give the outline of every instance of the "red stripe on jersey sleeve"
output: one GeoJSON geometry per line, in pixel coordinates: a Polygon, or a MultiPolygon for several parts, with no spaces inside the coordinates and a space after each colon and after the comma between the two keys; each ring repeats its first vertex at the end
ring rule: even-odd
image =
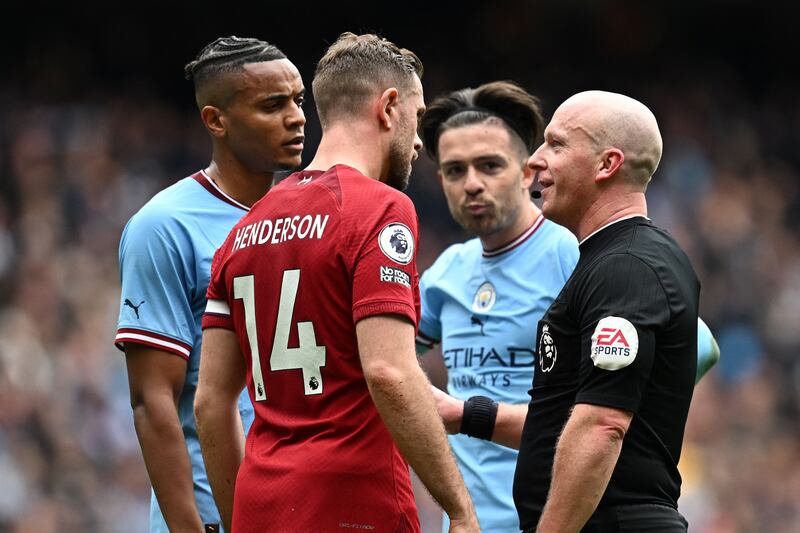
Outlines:
{"type": "Polygon", "coordinates": [[[393,315],[399,315],[408,319],[417,328],[417,316],[415,308],[407,302],[399,301],[391,301],[389,302],[369,302],[357,305],[353,308],[353,319],[355,324],[365,317],[390,314],[393,315]]]}
{"type": "Polygon", "coordinates": [[[230,315],[225,315],[213,313],[204,313],[202,320],[202,329],[213,328],[222,328],[236,331],[230,315]]]}
{"type": "Polygon", "coordinates": [[[125,343],[131,343],[140,344],[178,355],[188,361],[190,357],[192,346],[182,341],[163,335],[144,330],[132,328],[120,328],[117,332],[115,339],[115,346],[122,351],[125,351],[125,343]]]}

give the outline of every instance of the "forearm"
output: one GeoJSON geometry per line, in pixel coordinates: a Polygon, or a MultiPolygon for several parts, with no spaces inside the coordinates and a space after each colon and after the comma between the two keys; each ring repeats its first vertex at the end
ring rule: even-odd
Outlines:
{"type": "Polygon", "coordinates": [[[593,426],[590,421],[575,416],[573,412],[560,437],[556,448],[551,488],[537,529],[538,533],[564,533],[580,531],[595,510],[607,486],[619,456],[623,439],[620,433],[601,426],[593,426]]]}
{"type": "Polygon", "coordinates": [[[195,409],[198,433],[209,482],[225,531],[231,531],[231,525],[236,477],[244,455],[244,439],[242,423],[236,404],[225,404],[213,401],[207,402],[199,400],[195,409]]]}
{"type": "Polygon", "coordinates": [[[171,396],[166,395],[160,399],[149,399],[134,407],[134,423],[148,474],[162,513],[170,531],[179,532],[189,531],[200,532],[203,528],[196,506],[193,490],[192,467],[175,405],[171,396]]]}
{"type": "Polygon", "coordinates": [[[528,411],[528,404],[519,405],[513,404],[499,403],[497,417],[491,441],[515,449],[519,449],[523,427],[528,411]]]}
{"type": "MultiPolygon", "coordinates": [[[[498,403],[497,412],[494,425],[491,434],[491,441],[517,450],[520,444],[522,431],[527,414],[528,406],[503,403],[498,403]]],[[[463,428],[464,407],[465,401],[457,399],[438,389],[432,389],[436,403],[437,410],[443,421],[446,431],[451,434],[457,434],[463,432],[469,434],[468,428],[463,428]]]]}
{"type": "Polygon", "coordinates": [[[381,416],[401,452],[436,500],[452,519],[463,519],[471,513],[472,504],[455,461],[452,456],[441,421],[437,415],[429,383],[421,369],[416,364],[409,364],[406,368],[387,367],[366,377],[372,397],[381,416]]]}

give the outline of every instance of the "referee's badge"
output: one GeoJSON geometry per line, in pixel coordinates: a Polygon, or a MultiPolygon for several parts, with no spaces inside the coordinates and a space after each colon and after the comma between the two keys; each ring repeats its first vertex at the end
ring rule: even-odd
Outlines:
{"type": "Polygon", "coordinates": [[[554,367],[557,357],[557,349],[553,339],[549,332],[549,325],[545,324],[542,328],[542,334],[539,341],[539,349],[540,367],[543,372],[550,372],[554,367]]]}
{"type": "Polygon", "coordinates": [[[488,281],[485,281],[478,289],[473,299],[472,310],[476,313],[486,313],[492,308],[496,300],[496,291],[492,284],[488,281]]]}
{"type": "Polygon", "coordinates": [[[632,323],[625,318],[613,316],[609,316],[599,320],[591,339],[591,357],[595,366],[602,369],[612,371],[628,367],[635,359],[639,348],[638,333],[632,323]]]}

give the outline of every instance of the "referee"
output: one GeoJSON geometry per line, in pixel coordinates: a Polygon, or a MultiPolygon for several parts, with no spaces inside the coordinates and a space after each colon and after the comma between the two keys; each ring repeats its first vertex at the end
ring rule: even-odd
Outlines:
{"type": "Polygon", "coordinates": [[[687,523],[677,510],[681,479],[677,467],[696,369],[699,282],[687,257],[670,235],[648,220],[644,191],[661,158],[662,141],[654,115],[641,103],[622,95],[591,90],[571,97],[558,108],[545,132],[545,142],[527,162],[538,174],[545,216],[571,230],[580,242],[580,259],[570,279],[538,324],[534,380],[514,481],[514,498],[524,532],[686,532],[687,523]]]}

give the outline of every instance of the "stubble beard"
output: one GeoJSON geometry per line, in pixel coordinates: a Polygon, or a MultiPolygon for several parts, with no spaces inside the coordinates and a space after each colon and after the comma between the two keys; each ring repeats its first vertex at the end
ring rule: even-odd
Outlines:
{"type": "Polygon", "coordinates": [[[386,184],[400,191],[404,191],[408,187],[412,168],[411,163],[411,155],[404,145],[396,139],[390,144],[389,157],[389,165],[386,184]]]}
{"type": "Polygon", "coordinates": [[[491,207],[488,213],[479,217],[472,216],[463,208],[450,209],[453,217],[460,226],[478,237],[484,237],[492,235],[502,231],[509,227],[518,216],[518,212],[514,211],[506,211],[498,208],[498,204],[494,203],[491,207]]]}

